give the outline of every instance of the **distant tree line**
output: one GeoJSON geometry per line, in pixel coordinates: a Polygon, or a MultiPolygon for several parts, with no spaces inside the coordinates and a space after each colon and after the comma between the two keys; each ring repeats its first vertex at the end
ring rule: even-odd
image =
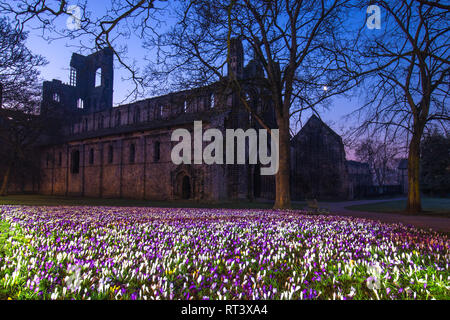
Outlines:
{"type": "MultiPolygon", "coordinates": [[[[450,136],[444,132],[435,130],[425,134],[421,142],[420,163],[420,181],[421,191],[426,194],[432,196],[446,197],[450,195],[450,136]]],[[[383,141],[367,138],[356,142],[355,149],[355,155],[358,161],[367,163],[375,185],[379,186],[390,185],[400,183],[398,175],[398,168],[399,162],[404,156],[403,148],[388,140],[383,141]]]]}
{"type": "Polygon", "coordinates": [[[51,121],[38,116],[41,91],[41,85],[38,78],[39,73],[37,68],[46,64],[45,59],[41,56],[33,54],[26,46],[27,33],[15,29],[8,19],[3,16],[0,20],[0,85],[1,89],[0,110],[0,195],[6,195],[12,177],[19,184],[39,175],[39,163],[36,157],[36,143],[46,128],[50,126],[51,121]]]}

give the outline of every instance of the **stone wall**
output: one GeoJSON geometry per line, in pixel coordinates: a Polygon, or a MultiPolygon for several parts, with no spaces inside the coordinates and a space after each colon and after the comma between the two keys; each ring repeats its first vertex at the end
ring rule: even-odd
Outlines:
{"type": "Polygon", "coordinates": [[[188,176],[192,195],[188,198],[202,200],[218,200],[227,198],[226,165],[177,165],[173,164],[170,157],[172,148],[177,142],[170,141],[171,133],[174,128],[168,128],[145,131],[140,131],[124,134],[74,141],[61,145],[43,147],[41,153],[41,164],[42,172],[40,188],[42,194],[113,198],[117,197],[160,200],[177,199],[183,198],[180,190],[183,176],[188,176]],[[74,152],[79,152],[79,167],[78,172],[74,172],[74,152]],[[159,143],[159,152],[156,150],[159,143]]]}
{"type": "Polygon", "coordinates": [[[291,186],[292,198],[298,200],[302,200],[306,198],[319,198],[323,199],[332,198],[348,198],[348,175],[345,163],[345,152],[341,137],[337,134],[318,118],[313,115],[307,122],[297,135],[292,138],[291,143],[291,186]]]}

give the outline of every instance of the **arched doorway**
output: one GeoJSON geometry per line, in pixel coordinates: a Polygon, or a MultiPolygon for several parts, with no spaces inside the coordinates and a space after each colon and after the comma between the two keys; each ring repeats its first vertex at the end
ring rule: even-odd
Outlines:
{"type": "Polygon", "coordinates": [[[182,180],[182,190],[181,195],[183,199],[189,199],[191,196],[191,185],[190,181],[189,176],[185,175],[182,180]]]}
{"type": "Polygon", "coordinates": [[[254,166],[253,183],[253,195],[256,199],[257,198],[261,197],[261,184],[260,165],[258,164],[254,166]]]}

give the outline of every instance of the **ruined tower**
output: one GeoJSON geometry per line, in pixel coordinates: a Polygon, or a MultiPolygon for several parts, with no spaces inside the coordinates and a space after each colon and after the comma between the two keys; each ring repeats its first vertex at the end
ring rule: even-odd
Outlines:
{"type": "Polygon", "coordinates": [[[86,56],[74,53],[71,58],[69,83],[63,83],[59,80],[45,81],[43,85],[43,97],[41,109],[41,113],[56,112],[74,114],[82,114],[111,109],[113,105],[113,54],[111,49],[107,48],[86,56]]]}

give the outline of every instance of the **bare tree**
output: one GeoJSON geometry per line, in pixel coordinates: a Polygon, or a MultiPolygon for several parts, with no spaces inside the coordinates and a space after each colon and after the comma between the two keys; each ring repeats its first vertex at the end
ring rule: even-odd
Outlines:
{"type": "Polygon", "coordinates": [[[444,2],[439,0],[432,1],[422,0],[417,0],[422,4],[434,7],[446,10],[450,10],[450,5],[446,4],[442,3],[444,2]]]}
{"type": "Polygon", "coordinates": [[[391,178],[392,174],[395,170],[399,156],[401,155],[401,149],[391,142],[374,140],[369,138],[370,139],[365,139],[359,142],[355,150],[355,154],[359,161],[368,163],[371,174],[379,187],[387,184],[392,183],[391,178]]]}
{"type": "Polygon", "coordinates": [[[421,211],[421,203],[419,181],[420,142],[425,128],[433,121],[445,127],[450,119],[448,106],[450,70],[450,50],[449,26],[450,12],[434,1],[432,6],[429,1],[381,1],[377,3],[383,12],[382,31],[367,30],[361,34],[365,34],[365,44],[358,53],[362,57],[363,73],[366,78],[365,89],[369,98],[367,103],[357,112],[366,118],[357,134],[366,129],[386,130],[395,136],[402,136],[409,141],[408,160],[408,191],[407,212],[414,213],[421,211]]]}
{"type": "Polygon", "coordinates": [[[143,39],[153,35],[164,26],[159,18],[167,5],[167,1],[147,0],[126,1],[114,0],[105,4],[105,10],[99,12],[92,9],[85,0],[72,1],[60,0],[51,2],[44,0],[24,0],[10,1],[0,1],[0,14],[8,16],[14,21],[16,31],[20,33],[24,30],[31,27],[41,30],[43,39],[49,41],[65,38],[72,40],[76,39],[80,50],[96,50],[106,48],[110,48],[120,65],[128,71],[129,76],[126,80],[132,80],[135,85],[125,100],[131,97],[136,98],[142,91],[143,77],[139,74],[139,70],[132,58],[128,56],[127,40],[133,36],[143,39]],[[62,21],[66,22],[60,27],[62,21]]]}
{"type": "Polygon", "coordinates": [[[35,100],[39,98],[40,94],[38,79],[39,72],[36,68],[46,64],[45,59],[41,56],[32,54],[25,45],[27,35],[26,33],[15,30],[7,19],[3,17],[0,20],[0,75],[1,93],[2,99],[0,107],[12,109],[26,109],[25,112],[34,112],[38,110],[28,110],[23,103],[31,100],[35,100]]]}
{"type": "Polygon", "coordinates": [[[40,91],[38,80],[39,73],[36,67],[43,66],[46,62],[42,56],[32,54],[25,45],[27,34],[14,29],[6,18],[0,18],[0,71],[1,97],[0,122],[0,168],[3,173],[3,177],[0,187],[0,195],[5,195],[10,177],[14,172],[24,174],[34,167],[32,146],[36,141],[44,127],[37,114],[39,109],[40,91]]]}
{"type": "Polygon", "coordinates": [[[10,177],[31,173],[35,169],[34,154],[34,145],[41,134],[51,123],[38,116],[40,97],[39,73],[37,67],[47,64],[44,58],[29,51],[25,44],[27,37],[26,33],[14,29],[6,18],[0,18],[0,81],[2,89],[2,99],[0,111],[0,169],[4,175],[0,187],[0,195],[6,194],[10,177]]]}

